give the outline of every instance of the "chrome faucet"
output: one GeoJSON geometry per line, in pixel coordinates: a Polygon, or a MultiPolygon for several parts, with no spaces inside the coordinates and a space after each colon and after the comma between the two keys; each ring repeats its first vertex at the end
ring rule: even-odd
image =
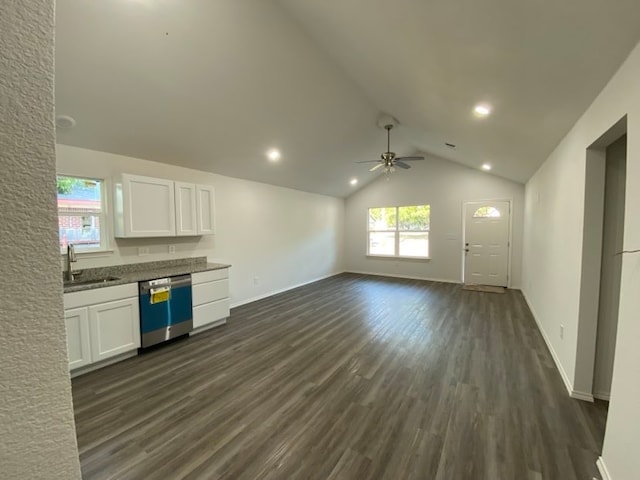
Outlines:
{"type": "Polygon", "coordinates": [[[80,275],[83,271],[72,271],[72,263],[75,263],[77,260],[74,245],[72,244],[68,244],[67,249],[67,268],[65,273],[65,277],[66,281],[71,282],[73,281],[76,275],[80,275]]]}

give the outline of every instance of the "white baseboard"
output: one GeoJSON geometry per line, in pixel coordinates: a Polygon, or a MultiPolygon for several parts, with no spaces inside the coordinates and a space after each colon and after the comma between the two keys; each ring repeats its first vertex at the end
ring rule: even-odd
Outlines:
{"type": "Polygon", "coordinates": [[[594,392],[593,395],[593,397],[597,399],[606,401],[610,401],[610,396],[611,398],[610,392],[594,392]]]}
{"type": "Polygon", "coordinates": [[[227,323],[227,319],[226,317],[222,319],[220,319],[215,321],[210,324],[202,326],[193,330],[189,332],[189,336],[197,335],[198,334],[205,331],[218,327],[227,323]]]}
{"type": "Polygon", "coordinates": [[[73,378],[102,368],[122,361],[139,355],[137,349],[132,351],[124,353],[108,359],[87,365],[71,371],[70,373],[70,377],[73,378]]]}
{"type": "Polygon", "coordinates": [[[352,273],[357,274],[377,276],[386,277],[407,279],[416,280],[420,280],[437,282],[446,283],[461,284],[461,282],[456,280],[432,278],[412,276],[402,275],[398,275],[376,272],[361,271],[351,270],[346,270],[345,273],[352,273]]]}
{"type": "Polygon", "coordinates": [[[570,393],[571,398],[589,402],[592,403],[595,401],[593,395],[589,393],[575,390],[572,390],[570,393]]]}
{"type": "MultiPolygon", "coordinates": [[[[590,394],[584,394],[580,392],[575,392],[571,381],[565,371],[554,348],[541,323],[524,290],[522,290],[523,296],[530,310],[538,328],[550,352],[567,390],[569,395],[573,398],[582,399],[580,400],[586,399],[590,394]],[[583,394],[586,398],[581,398],[583,394]]],[[[593,402],[593,397],[591,396],[591,402],[593,402]]]]}
{"type": "Polygon", "coordinates": [[[231,304],[230,308],[235,308],[241,306],[260,300],[297,288],[344,273],[349,273],[387,277],[429,281],[459,284],[460,282],[447,279],[442,279],[418,277],[406,276],[401,275],[383,274],[374,272],[370,272],[349,270],[339,271],[298,284],[270,292],[231,304]]]}
{"type": "Polygon", "coordinates": [[[597,467],[602,477],[602,480],[613,480],[612,476],[610,475],[608,470],[604,462],[604,459],[600,456],[596,462],[597,467]]]}
{"type": "Polygon", "coordinates": [[[237,302],[230,305],[230,308],[234,308],[267,298],[281,293],[313,283],[335,276],[346,272],[342,271],[339,271],[307,281],[302,283],[276,290],[254,297],[237,302]]]}

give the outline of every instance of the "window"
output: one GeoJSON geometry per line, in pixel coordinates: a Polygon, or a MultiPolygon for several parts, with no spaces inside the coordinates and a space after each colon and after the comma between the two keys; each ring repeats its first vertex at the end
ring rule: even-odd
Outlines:
{"type": "Polygon", "coordinates": [[[73,244],[79,252],[84,251],[94,251],[106,249],[105,228],[106,221],[104,209],[103,181],[98,179],[90,179],[66,176],[57,176],[57,194],[59,225],[59,243],[61,251],[65,252],[68,244],[73,244]]]}
{"type": "Polygon", "coordinates": [[[368,247],[367,254],[375,256],[387,256],[417,258],[429,258],[430,205],[419,205],[415,206],[381,207],[368,209],[368,247]]]}
{"type": "Polygon", "coordinates": [[[473,218],[497,218],[501,217],[500,211],[493,207],[488,206],[484,206],[478,208],[474,213],[473,218]]]}

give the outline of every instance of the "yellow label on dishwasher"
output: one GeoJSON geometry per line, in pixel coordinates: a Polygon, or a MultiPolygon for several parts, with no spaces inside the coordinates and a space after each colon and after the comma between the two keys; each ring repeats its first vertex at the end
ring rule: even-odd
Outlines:
{"type": "Polygon", "coordinates": [[[169,300],[170,291],[168,290],[164,290],[162,291],[154,292],[151,294],[151,298],[150,303],[153,304],[159,303],[166,302],[169,300]]]}

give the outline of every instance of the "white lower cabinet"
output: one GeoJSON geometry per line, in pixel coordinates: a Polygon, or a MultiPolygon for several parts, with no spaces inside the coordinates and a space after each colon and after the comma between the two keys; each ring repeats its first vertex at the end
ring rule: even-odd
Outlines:
{"type": "Polygon", "coordinates": [[[136,297],[97,305],[89,307],[89,319],[92,359],[93,363],[99,361],[137,349],[140,345],[139,311],[138,298],[136,297]]]}
{"type": "Polygon", "coordinates": [[[92,363],[91,352],[91,348],[89,332],[89,318],[87,307],[71,309],[65,311],[65,321],[66,325],[69,367],[72,370],[92,363]]]}
{"type": "Polygon", "coordinates": [[[138,291],[138,285],[135,283],[64,294],[65,315],[70,371],[128,352],[137,350],[140,346],[138,291]]]}
{"type": "Polygon", "coordinates": [[[230,311],[228,298],[193,307],[193,327],[194,329],[205,326],[214,322],[225,323],[230,311]],[[225,322],[221,322],[224,318],[225,322]]]}
{"type": "Polygon", "coordinates": [[[206,326],[226,323],[226,319],[229,315],[230,311],[228,277],[228,268],[196,273],[192,274],[192,286],[193,322],[194,330],[206,326]]]}

